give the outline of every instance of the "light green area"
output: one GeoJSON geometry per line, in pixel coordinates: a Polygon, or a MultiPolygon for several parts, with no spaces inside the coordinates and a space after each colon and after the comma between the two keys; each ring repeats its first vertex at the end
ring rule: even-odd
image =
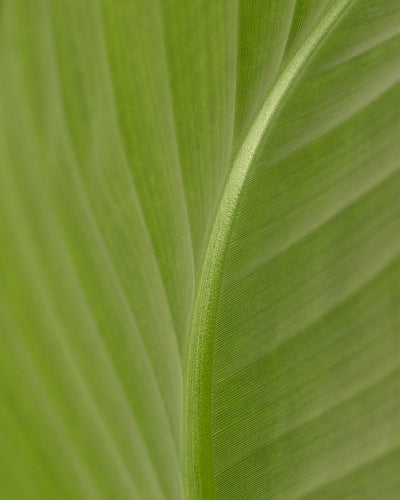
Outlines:
{"type": "Polygon", "coordinates": [[[390,0],[225,0],[210,2],[203,0],[0,0],[0,498],[5,500],[162,499],[216,500],[263,499],[397,499],[400,491],[400,4],[390,0]]]}

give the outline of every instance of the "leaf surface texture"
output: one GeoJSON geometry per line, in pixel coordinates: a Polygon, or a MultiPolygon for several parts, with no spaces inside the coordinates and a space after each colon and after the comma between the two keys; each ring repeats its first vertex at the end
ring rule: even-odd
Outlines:
{"type": "Polygon", "coordinates": [[[1,338],[0,497],[7,499],[293,499],[375,498],[392,500],[400,495],[400,138],[400,4],[387,0],[159,1],[117,0],[1,0],[0,5],[0,331],[1,338]]]}

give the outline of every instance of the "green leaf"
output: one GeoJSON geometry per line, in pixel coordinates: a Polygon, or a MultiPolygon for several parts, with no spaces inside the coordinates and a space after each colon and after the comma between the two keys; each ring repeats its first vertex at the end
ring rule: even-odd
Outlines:
{"type": "Polygon", "coordinates": [[[122,0],[1,0],[0,5],[0,466],[0,497],[6,499],[292,499],[375,498],[392,500],[400,496],[400,162],[400,4],[387,0],[156,1],[122,0]]]}

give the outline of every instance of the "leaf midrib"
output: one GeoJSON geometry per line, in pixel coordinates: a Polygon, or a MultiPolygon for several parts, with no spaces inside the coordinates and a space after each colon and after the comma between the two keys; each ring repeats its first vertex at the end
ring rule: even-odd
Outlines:
{"type": "Polygon", "coordinates": [[[214,485],[212,465],[211,438],[211,381],[213,334],[223,263],[236,213],[248,173],[261,143],[270,129],[279,108],[309,60],[325,37],[353,0],[336,0],[280,73],[244,140],[234,161],[217,210],[201,270],[192,317],[187,356],[184,411],[184,450],[186,486],[187,497],[191,499],[214,499],[214,485]]]}

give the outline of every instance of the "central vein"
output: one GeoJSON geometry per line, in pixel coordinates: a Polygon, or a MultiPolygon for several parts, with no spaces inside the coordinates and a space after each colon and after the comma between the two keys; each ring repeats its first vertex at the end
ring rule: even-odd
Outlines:
{"type": "Polygon", "coordinates": [[[244,140],[232,167],[231,172],[224,190],[211,233],[202,268],[194,307],[190,334],[185,385],[184,420],[184,432],[186,483],[186,491],[188,500],[211,500],[214,496],[211,445],[211,377],[213,342],[217,303],[224,259],[228,244],[235,215],[246,178],[259,146],[269,130],[278,109],[299,75],[314,52],[326,35],[352,0],[337,0],[328,11],[281,72],[244,140]]]}

